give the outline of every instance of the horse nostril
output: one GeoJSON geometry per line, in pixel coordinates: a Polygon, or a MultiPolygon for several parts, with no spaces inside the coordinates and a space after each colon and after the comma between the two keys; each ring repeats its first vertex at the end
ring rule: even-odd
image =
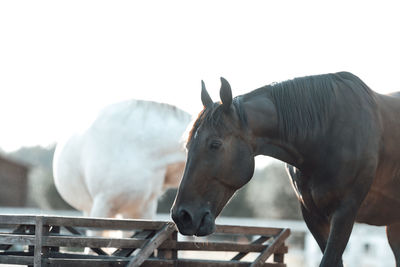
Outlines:
{"type": "Polygon", "coordinates": [[[192,217],[191,215],[187,210],[183,209],[179,212],[179,219],[183,224],[188,225],[192,224],[192,217]]]}
{"type": "Polygon", "coordinates": [[[200,225],[204,225],[205,224],[207,219],[209,218],[210,212],[208,211],[206,211],[203,216],[201,220],[201,221],[200,225]]]}

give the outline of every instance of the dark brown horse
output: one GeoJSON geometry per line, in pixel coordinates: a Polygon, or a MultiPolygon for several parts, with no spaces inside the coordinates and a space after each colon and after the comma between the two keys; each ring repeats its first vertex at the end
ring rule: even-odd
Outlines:
{"type": "Polygon", "coordinates": [[[346,72],[304,77],[266,86],[232,99],[231,88],[227,81],[221,78],[222,84],[220,92],[221,102],[213,103],[203,84],[201,98],[204,106],[193,126],[187,145],[188,152],[185,170],[172,211],[172,217],[182,234],[203,236],[212,233],[215,228],[215,219],[236,190],[245,185],[252,177],[254,169],[254,156],[267,155],[288,163],[288,170],[298,197],[305,222],[324,253],[320,266],[342,266],[342,255],[347,243],[355,221],[374,225],[387,226],[387,236],[399,267],[400,261],[400,99],[392,96],[375,93],[355,75],[346,72]]]}

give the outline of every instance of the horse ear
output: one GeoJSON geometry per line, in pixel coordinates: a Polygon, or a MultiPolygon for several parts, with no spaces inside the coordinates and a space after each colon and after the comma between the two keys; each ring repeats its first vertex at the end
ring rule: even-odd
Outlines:
{"type": "Polygon", "coordinates": [[[220,96],[222,103],[224,111],[227,112],[230,110],[232,103],[232,93],[230,85],[227,80],[222,77],[221,78],[221,83],[220,96]]]}
{"type": "Polygon", "coordinates": [[[202,79],[201,84],[202,82],[201,98],[203,105],[203,106],[207,108],[207,107],[211,107],[213,103],[213,102],[206,89],[204,81],[202,79]]]}

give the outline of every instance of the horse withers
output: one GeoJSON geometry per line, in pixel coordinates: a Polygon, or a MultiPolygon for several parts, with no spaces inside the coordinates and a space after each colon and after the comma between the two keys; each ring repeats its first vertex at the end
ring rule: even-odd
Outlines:
{"type": "Polygon", "coordinates": [[[119,215],[124,218],[145,219],[153,219],[156,213],[157,199],[167,187],[178,187],[184,167],[186,157],[182,135],[191,121],[191,115],[171,105],[149,101],[137,100],[130,100],[108,106],[102,110],[92,124],[84,131],[71,137],[65,141],[58,144],[55,152],[53,169],[56,188],[65,201],[78,210],[83,211],[86,216],[111,218],[119,215]]]}
{"type": "Polygon", "coordinates": [[[251,180],[254,169],[254,156],[259,155],[271,156],[287,163],[293,186],[297,194],[305,222],[324,254],[320,266],[342,266],[342,256],[355,222],[386,226],[388,239],[399,267],[400,259],[400,98],[376,93],[357,77],[347,72],[303,77],[266,86],[237,97],[233,99],[229,83],[223,77],[220,92],[221,102],[213,103],[202,82],[201,98],[204,106],[193,126],[187,144],[187,162],[172,210],[172,217],[182,234],[203,236],[212,233],[215,228],[215,219],[235,192],[251,180]]]}

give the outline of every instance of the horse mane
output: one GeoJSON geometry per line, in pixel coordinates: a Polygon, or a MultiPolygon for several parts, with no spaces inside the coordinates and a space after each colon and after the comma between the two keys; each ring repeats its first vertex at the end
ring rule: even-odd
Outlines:
{"type": "Polygon", "coordinates": [[[292,141],[309,137],[316,134],[325,132],[329,129],[330,120],[337,107],[338,101],[347,104],[339,106],[342,108],[352,107],[358,103],[362,106],[368,105],[373,108],[375,105],[374,93],[369,87],[356,76],[348,72],[335,73],[309,76],[297,78],[265,86],[250,92],[247,96],[256,96],[262,94],[267,94],[276,107],[278,115],[278,122],[279,132],[282,138],[288,141],[292,141]]]}
{"type": "MultiPolygon", "coordinates": [[[[331,119],[339,106],[336,104],[341,103],[340,108],[345,108],[350,109],[355,106],[368,107],[374,109],[376,105],[374,92],[360,79],[356,76],[348,72],[333,73],[301,77],[281,82],[268,85],[234,98],[233,103],[242,125],[247,125],[246,112],[242,109],[241,102],[246,99],[254,97],[269,97],[277,109],[278,117],[278,130],[281,138],[287,141],[293,141],[308,138],[312,138],[329,130],[330,123],[331,119]]],[[[216,129],[227,128],[222,117],[223,111],[220,103],[214,103],[212,107],[203,109],[194,123],[189,135],[187,143],[191,141],[199,127],[204,123],[216,129]]]]}

